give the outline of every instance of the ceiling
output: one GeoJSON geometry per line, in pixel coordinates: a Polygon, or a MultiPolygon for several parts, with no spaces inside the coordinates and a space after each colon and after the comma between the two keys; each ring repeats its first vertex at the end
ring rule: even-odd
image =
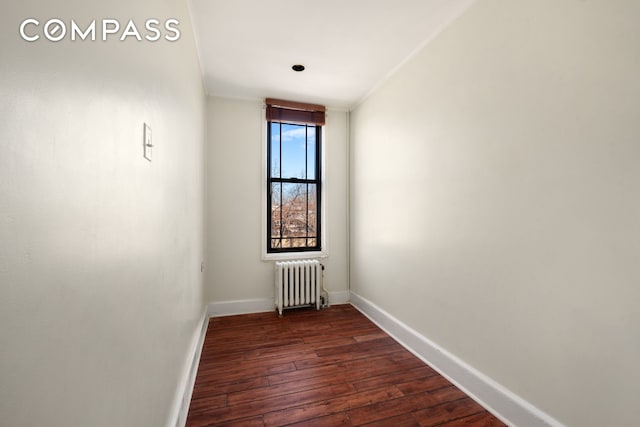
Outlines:
{"type": "Polygon", "coordinates": [[[349,109],[363,99],[410,57],[470,6],[473,0],[190,0],[190,7],[207,94],[226,97],[256,99],[269,97],[322,104],[334,108],[349,109]],[[303,64],[307,69],[302,72],[295,72],[290,68],[295,64],[303,64]]]}

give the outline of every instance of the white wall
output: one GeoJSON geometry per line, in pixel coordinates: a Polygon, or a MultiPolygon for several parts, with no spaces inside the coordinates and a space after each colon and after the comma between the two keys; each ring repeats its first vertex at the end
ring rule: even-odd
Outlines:
{"type": "MultiPolygon", "coordinates": [[[[254,300],[273,301],[273,261],[262,261],[263,169],[264,119],[263,102],[210,97],[208,101],[207,188],[207,251],[206,276],[208,301],[215,303],[254,300]]],[[[327,218],[326,223],[328,255],[323,261],[326,267],[325,284],[329,291],[345,293],[348,289],[347,272],[347,112],[328,110],[325,144],[325,180],[327,218]]]]}
{"type": "Polygon", "coordinates": [[[640,3],[632,0],[513,1],[481,0],[351,113],[351,284],[353,292],[366,298],[472,366],[569,426],[633,425],[640,388],[640,309],[640,265],[637,258],[640,251],[640,143],[640,45],[640,3]]]}
{"type": "Polygon", "coordinates": [[[161,426],[170,423],[173,402],[203,311],[201,262],[203,254],[203,157],[205,100],[185,1],[73,1],[57,2],[29,0],[4,5],[0,20],[0,283],[0,424],[8,426],[161,426]],[[87,23],[92,19],[113,18],[144,23],[147,18],[179,18],[182,37],[178,43],[117,42],[26,42],[18,37],[19,23],[29,16],[44,22],[53,17],[87,23]],[[152,164],[142,158],[142,122],[150,123],[156,148],[152,164]]]}

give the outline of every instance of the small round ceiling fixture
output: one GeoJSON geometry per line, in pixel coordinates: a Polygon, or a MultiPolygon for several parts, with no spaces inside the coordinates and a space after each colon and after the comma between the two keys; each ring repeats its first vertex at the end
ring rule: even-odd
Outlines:
{"type": "Polygon", "coordinates": [[[301,72],[305,70],[305,66],[300,64],[297,64],[292,66],[292,69],[297,72],[301,72]]]}

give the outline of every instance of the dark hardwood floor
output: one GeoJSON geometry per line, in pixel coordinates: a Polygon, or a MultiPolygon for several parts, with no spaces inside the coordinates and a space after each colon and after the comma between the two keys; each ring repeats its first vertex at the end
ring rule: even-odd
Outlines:
{"type": "Polygon", "coordinates": [[[485,427],[505,425],[428,366],[402,347],[350,305],[340,305],[319,311],[312,309],[287,310],[281,319],[275,312],[214,318],[209,323],[187,421],[187,427],[222,425],[227,426],[384,426],[403,427],[408,426],[485,427]]]}

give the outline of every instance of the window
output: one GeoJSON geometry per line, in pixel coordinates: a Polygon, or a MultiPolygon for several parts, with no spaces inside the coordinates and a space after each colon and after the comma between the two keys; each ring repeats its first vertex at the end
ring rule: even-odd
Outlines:
{"type": "Polygon", "coordinates": [[[314,119],[311,107],[316,109],[321,107],[283,101],[278,101],[267,99],[267,253],[288,252],[319,251],[322,247],[321,243],[321,146],[322,126],[324,122],[324,107],[322,107],[321,120],[314,119]]]}

